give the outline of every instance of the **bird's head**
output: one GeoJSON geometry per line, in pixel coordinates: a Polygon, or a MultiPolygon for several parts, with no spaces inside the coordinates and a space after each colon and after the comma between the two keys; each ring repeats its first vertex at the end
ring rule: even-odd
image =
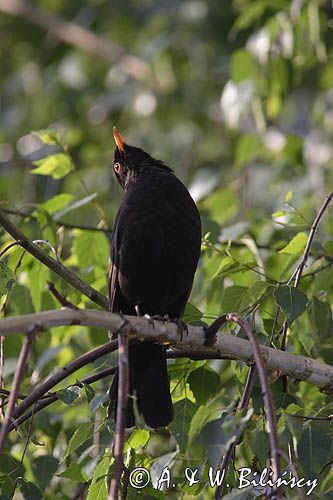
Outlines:
{"type": "Polygon", "coordinates": [[[113,168],[117,179],[121,186],[126,190],[129,184],[137,178],[141,173],[152,171],[156,169],[160,169],[165,171],[172,172],[172,169],[167,166],[162,162],[153,158],[147,153],[140,148],[128,145],[121,136],[116,127],[113,127],[113,133],[116,145],[113,161],[113,168]]]}

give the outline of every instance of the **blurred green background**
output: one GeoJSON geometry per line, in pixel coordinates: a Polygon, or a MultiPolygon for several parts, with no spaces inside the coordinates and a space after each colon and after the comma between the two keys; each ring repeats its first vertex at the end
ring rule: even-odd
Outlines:
{"type": "MultiPolygon", "coordinates": [[[[237,220],[245,223],[252,217],[265,217],[279,208],[286,192],[291,189],[299,206],[307,200],[315,207],[333,180],[333,23],[331,1],[236,0],[232,1],[109,1],[98,0],[78,1],[42,0],[33,3],[49,13],[78,24],[117,46],[112,55],[114,62],[92,55],[62,41],[23,13],[20,17],[0,13],[0,78],[1,86],[0,147],[1,196],[17,207],[33,202],[43,202],[60,192],[69,192],[78,199],[85,194],[75,175],[60,180],[30,175],[31,161],[45,154],[31,131],[51,127],[56,129],[69,147],[79,174],[90,193],[98,193],[98,201],[105,209],[111,225],[121,194],[113,179],[111,167],[114,145],[111,126],[116,125],[129,143],[140,146],[173,167],[192,192],[204,212],[210,203],[207,199],[213,190],[218,194],[219,204],[213,214],[216,222],[224,225],[237,220]]],[[[68,215],[69,221],[99,222],[89,207],[68,215]]]]}
{"type": "MultiPolygon", "coordinates": [[[[172,167],[189,188],[200,209],[203,223],[203,250],[191,298],[183,319],[189,323],[208,322],[223,312],[237,311],[250,321],[260,341],[281,348],[281,328],[286,318],[289,322],[286,350],[332,363],[333,239],[332,207],[324,215],[297,293],[289,287],[290,301],[280,297],[303,252],[313,220],[326,195],[333,189],[333,12],[331,2],[322,0],[235,0],[231,2],[216,0],[131,0],[42,0],[29,3],[23,0],[0,0],[0,207],[31,216],[9,215],[31,239],[48,239],[55,248],[61,261],[102,293],[106,294],[109,250],[105,233],[66,228],[61,222],[111,229],[123,194],[112,173],[113,141],[112,128],[115,124],[127,142],[140,147],[172,167]]],[[[248,367],[237,362],[178,359],[168,364],[176,419],[165,433],[137,429],[126,445],[128,466],[154,466],[155,481],[163,464],[169,464],[179,486],[166,498],[214,498],[206,480],[190,489],[184,480],[182,469],[200,464],[205,469],[226,451],[226,437],[239,440],[241,425],[246,426],[236,456],[235,468],[256,463],[263,467],[268,455],[268,429],[260,398],[260,388],[256,387],[251,404],[256,414],[244,424],[232,419],[232,429],[228,423],[243,389],[248,367]]],[[[88,492],[88,500],[105,499],[108,487],[106,475],[113,460],[110,454],[114,428],[106,418],[106,395],[110,378],[96,384],[92,395],[81,390],[69,404],[65,387],[92,372],[117,363],[115,353],[79,370],[63,383],[59,401],[33,418],[33,437],[25,457],[25,438],[12,433],[7,448],[9,465],[0,465],[0,491],[9,497],[18,487],[38,486],[46,498],[80,498],[88,492]],[[85,429],[84,440],[64,456],[74,434],[85,429]],[[91,420],[99,427],[94,440],[91,420]],[[64,477],[53,477],[57,469],[64,477]],[[96,497],[97,484],[103,486],[96,497]]],[[[320,422],[294,419],[289,415],[332,415],[332,399],[307,383],[290,381],[287,392],[280,380],[272,386],[279,420],[279,444],[286,454],[292,441],[299,476],[319,477],[318,498],[330,500],[333,489],[333,459],[332,436],[329,419],[320,422]]],[[[90,301],[16,246],[1,261],[7,274],[1,277],[0,315],[16,315],[59,307],[45,286],[50,278],[67,298],[80,307],[96,307],[90,301]]],[[[106,331],[75,326],[50,329],[36,341],[21,392],[28,393],[44,378],[88,350],[107,341],[106,331]]],[[[16,335],[5,340],[4,386],[9,389],[21,345],[16,335]]],[[[165,498],[163,494],[152,488],[143,498],[165,498]]],[[[2,230],[1,250],[13,240],[2,230]]],[[[231,467],[227,481],[235,486],[237,473],[231,467]]],[[[228,329],[235,335],[244,335],[236,328],[228,329]]]]}

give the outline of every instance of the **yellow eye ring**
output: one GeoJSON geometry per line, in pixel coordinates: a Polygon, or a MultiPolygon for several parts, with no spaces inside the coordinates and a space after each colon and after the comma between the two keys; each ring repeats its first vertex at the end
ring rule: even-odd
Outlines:
{"type": "Polygon", "coordinates": [[[121,169],[121,164],[118,162],[117,161],[114,165],[114,169],[116,173],[119,173],[121,169]]]}

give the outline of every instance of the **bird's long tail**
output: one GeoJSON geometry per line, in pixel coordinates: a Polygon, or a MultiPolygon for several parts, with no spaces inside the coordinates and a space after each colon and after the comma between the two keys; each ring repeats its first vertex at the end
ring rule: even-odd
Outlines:
{"type": "MultiPolygon", "coordinates": [[[[164,347],[153,343],[149,341],[130,343],[129,350],[129,395],[127,407],[127,420],[126,427],[131,427],[135,425],[135,416],[133,405],[137,404],[138,412],[142,414],[146,423],[150,427],[155,428],[168,425],[173,420],[173,410],[167,369],[167,365],[164,347]]],[[[116,417],[117,406],[118,374],[116,372],[109,393],[110,397],[109,416],[116,417]]]]}

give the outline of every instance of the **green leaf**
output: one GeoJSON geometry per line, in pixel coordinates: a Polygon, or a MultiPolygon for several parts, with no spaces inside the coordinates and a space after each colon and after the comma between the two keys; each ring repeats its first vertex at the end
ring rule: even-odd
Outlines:
{"type": "Polygon", "coordinates": [[[77,386],[73,386],[57,391],[57,393],[56,393],[59,399],[64,403],[68,405],[74,405],[76,401],[77,401],[81,394],[81,388],[77,386]]]}
{"type": "Polygon", "coordinates": [[[222,312],[240,312],[241,310],[242,303],[244,296],[247,292],[248,288],[242,286],[234,285],[223,290],[221,301],[222,308],[222,312]]]}
{"type": "Polygon", "coordinates": [[[308,424],[303,431],[298,442],[298,460],[306,476],[310,478],[316,477],[321,471],[327,461],[331,451],[331,440],[327,434],[321,430],[309,425],[308,424]]]}
{"type": "Polygon", "coordinates": [[[202,313],[197,307],[192,304],[188,302],[186,305],[183,317],[183,321],[186,323],[192,323],[190,322],[200,321],[202,317],[202,313]]]}
{"type": "Polygon", "coordinates": [[[87,481],[88,477],[86,473],[82,469],[78,463],[74,462],[75,463],[71,463],[69,467],[60,474],[57,474],[58,477],[63,477],[79,482],[83,482],[87,481]]]}
{"type": "Polygon", "coordinates": [[[54,219],[57,220],[65,214],[69,212],[82,207],[94,200],[96,197],[97,199],[97,193],[93,193],[67,206],[55,214],[54,219]]]}
{"type": "Polygon", "coordinates": [[[274,212],[272,215],[272,218],[277,218],[282,217],[289,214],[288,213],[287,211],[277,211],[278,212],[274,212]]]}
{"type": "Polygon", "coordinates": [[[189,426],[191,420],[197,410],[198,406],[188,399],[184,397],[184,399],[175,403],[174,407],[174,411],[177,416],[169,426],[170,431],[173,433],[176,439],[181,450],[185,450],[186,445],[187,441],[187,430],[189,426]]]}
{"type": "Polygon", "coordinates": [[[216,371],[206,365],[192,371],[191,372],[187,380],[198,404],[203,405],[213,396],[221,389],[221,381],[220,377],[216,371]]]}
{"type": "Polygon", "coordinates": [[[95,396],[95,391],[90,385],[83,382],[86,395],[88,402],[89,404],[95,396]]]}
{"type": "Polygon", "coordinates": [[[236,153],[236,165],[240,168],[245,167],[258,153],[260,149],[261,144],[259,139],[257,135],[243,135],[239,140],[237,144],[236,153]]]}
{"type": "Polygon", "coordinates": [[[238,271],[240,266],[239,265],[235,260],[228,256],[224,258],[223,258],[219,265],[217,269],[211,278],[211,280],[213,280],[224,275],[228,274],[232,271],[238,271]]]}
{"type": "Polygon", "coordinates": [[[33,131],[33,134],[37,135],[42,141],[43,142],[47,144],[60,144],[61,142],[57,132],[53,129],[42,129],[37,131],[33,131]]]}
{"type": "MultiPolygon", "coordinates": [[[[282,152],[285,157],[290,163],[295,164],[302,163],[303,159],[302,160],[303,150],[303,143],[302,139],[298,136],[293,134],[288,134],[286,137],[286,143],[284,147],[282,152]]],[[[288,194],[285,200],[289,204],[292,198],[291,196],[289,200],[288,194]]]]}
{"type": "Polygon", "coordinates": [[[278,252],[280,253],[292,255],[301,255],[303,252],[308,239],[308,237],[305,233],[301,232],[300,232],[282,249],[278,252]]]}
{"type": "Polygon", "coordinates": [[[306,308],[308,303],[308,299],[304,292],[294,287],[285,285],[277,288],[274,294],[275,299],[277,303],[283,311],[289,323],[290,324],[304,312],[306,308]]]}
{"type": "Polygon", "coordinates": [[[31,294],[32,302],[36,312],[41,311],[42,298],[42,294],[46,287],[46,283],[49,279],[50,271],[45,265],[38,261],[35,261],[29,271],[30,292],[31,294]]]}
{"type": "Polygon", "coordinates": [[[247,424],[250,414],[250,412],[246,417],[242,418],[236,415],[231,415],[225,414],[220,418],[207,423],[202,430],[202,434],[211,464],[214,468],[216,467],[230,443],[235,442],[238,440],[247,424]]]}
{"type": "Polygon", "coordinates": [[[93,233],[91,232],[81,231],[75,239],[73,251],[76,254],[79,261],[80,267],[85,268],[95,265],[100,266],[107,266],[109,257],[109,244],[106,236],[102,233],[97,232],[93,233]]]}
{"type": "Polygon", "coordinates": [[[70,172],[74,169],[74,166],[70,156],[65,153],[56,153],[40,160],[35,161],[32,163],[38,167],[31,171],[32,174],[44,175],[45,176],[49,175],[55,179],[60,179],[66,176],[70,172]]]}
{"type": "Polygon", "coordinates": [[[41,490],[33,483],[22,479],[20,482],[20,489],[24,500],[42,500],[43,496],[41,490]]]}
{"type": "Polygon", "coordinates": [[[170,452],[161,456],[155,460],[151,468],[150,473],[151,477],[151,481],[154,487],[157,488],[158,482],[160,478],[163,471],[167,468],[172,468],[173,465],[176,457],[179,453],[179,450],[175,450],[177,451],[170,452]]]}
{"type": "Polygon", "coordinates": [[[244,294],[241,306],[241,310],[242,310],[251,305],[252,305],[261,299],[267,294],[270,287],[273,292],[274,286],[267,282],[262,280],[258,280],[249,288],[248,288],[246,293],[244,294]]]}
{"type": "Polygon", "coordinates": [[[109,453],[106,453],[102,458],[96,467],[93,475],[91,484],[88,490],[87,500],[105,500],[107,496],[108,491],[107,484],[107,475],[110,467],[111,461],[111,457],[109,453]]]}
{"type": "Polygon", "coordinates": [[[298,329],[297,334],[297,336],[299,340],[303,346],[305,350],[308,355],[311,355],[312,350],[318,339],[317,333],[312,330],[309,322],[306,317],[304,323],[302,323],[302,327],[298,329]]]}
{"type": "Polygon", "coordinates": [[[199,407],[192,419],[190,423],[190,426],[188,434],[188,446],[190,446],[193,441],[197,438],[202,429],[209,421],[214,420],[216,416],[209,405],[204,405],[199,407]]]}
{"type": "Polygon", "coordinates": [[[264,331],[269,335],[270,335],[272,331],[275,324],[275,323],[274,319],[268,318],[263,318],[262,321],[263,321],[264,331]]]}
{"type": "Polygon", "coordinates": [[[0,296],[4,295],[11,291],[12,288],[15,282],[15,275],[14,273],[4,262],[0,261],[0,296]]]}
{"type": "Polygon", "coordinates": [[[23,469],[22,464],[8,453],[4,452],[3,452],[1,453],[0,454],[0,476],[9,475],[14,479],[18,478],[23,473],[23,469]]]}
{"type": "Polygon", "coordinates": [[[94,429],[94,422],[86,422],[79,425],[79,426],[74,433],[70,440],[66,451],[64,457],[65,458],[68,456],[83,444],[87,440],[92,437],[94,429]]]}
{"type": "Polygon", "coordinates": [[[73,195],[65,193],[61,193],[48,200],[40,205],[40,207],[47,211],[49,214],[53,214],[58,211],[62,209],[73,199],[73,195]]]}
{"type": "Polygon", "coordinates": [[[251,440],[250,442],[250,446],[253,452],[258,458],[263,468],[265,465],[269,450],[269,437],[266,431],[256,430],[256,432],[252,434],[251,440]]]}
{"type": "Polygon", "coordinates": [[[292,191],[288,191],[285,197],[285,203],[289,203],[291,202],[293,197],[293,193],[292,191]]]}
{"type": "Polygon", "coordinates": [[[12,476],[8,475],[6,476],[0,476],[0,491],[1,497],[0,495],[1,500],[11,500],[14,496],[18,482],[18,481],[13,479],[12,476]]]}
{"type": "Polygon", "coordinates": [[[142,447],[148,442],[150,435],[149,431],[144,429],[135,429],[128,440],[128,443],[131,447],[132,448],[136,449],[140,447],[142,447]]]}
{"type": "Polygon", "coordinates": [[[315,331],[319,337],[324,338],[331,326],[332,322],[332,313],[330,305],[326,302],[321,301],[315,297],[309,302],[308,312],[310,320],[312,327],[315,331]]]}
{"type": "Polygon", "coordinates": [[[248,4],[246,8],[242,9],[241,13],[236,19],[231,31],[235,35],[240,31],[250,27],[254,22],[258,23],[257,22],[268,7],[268,2],[264,1],[257,1],[248,4]]]}
{"type": "Polygon", "coordinates": [[[36,481],[40,489],[43,491],[45,490],[51,481],[57,469],[59,464],[58,460],[54,457],[49,455],[44,455],[35,458],[32,462],[32,467],[36,481]]]}
{"type": "Polygon", "coordinates": [[[95,396],[91,401],[89,405],[90,415],[93,415],[99,407],[103,405],[109,398],[107,394],[105,392],[104,394],[100,394],[95,396]]]}
{"type": "Polygon", "coordinates": [[[31,298],[30,290],[25,286],[16,283],[12,290],[11,295],[11,306],[16,314],[25,314],[33,312],[33,306],[31,298]]]}
{"type": "Polygon", "coordinates": [[[234,52],[231,59],[231,75],[232,79],[236,84],[246,79],[250,79],[255,76],[256,72],[256,63],[253,55],[249,52],[243,49],[239,49],[234,52]]]}

